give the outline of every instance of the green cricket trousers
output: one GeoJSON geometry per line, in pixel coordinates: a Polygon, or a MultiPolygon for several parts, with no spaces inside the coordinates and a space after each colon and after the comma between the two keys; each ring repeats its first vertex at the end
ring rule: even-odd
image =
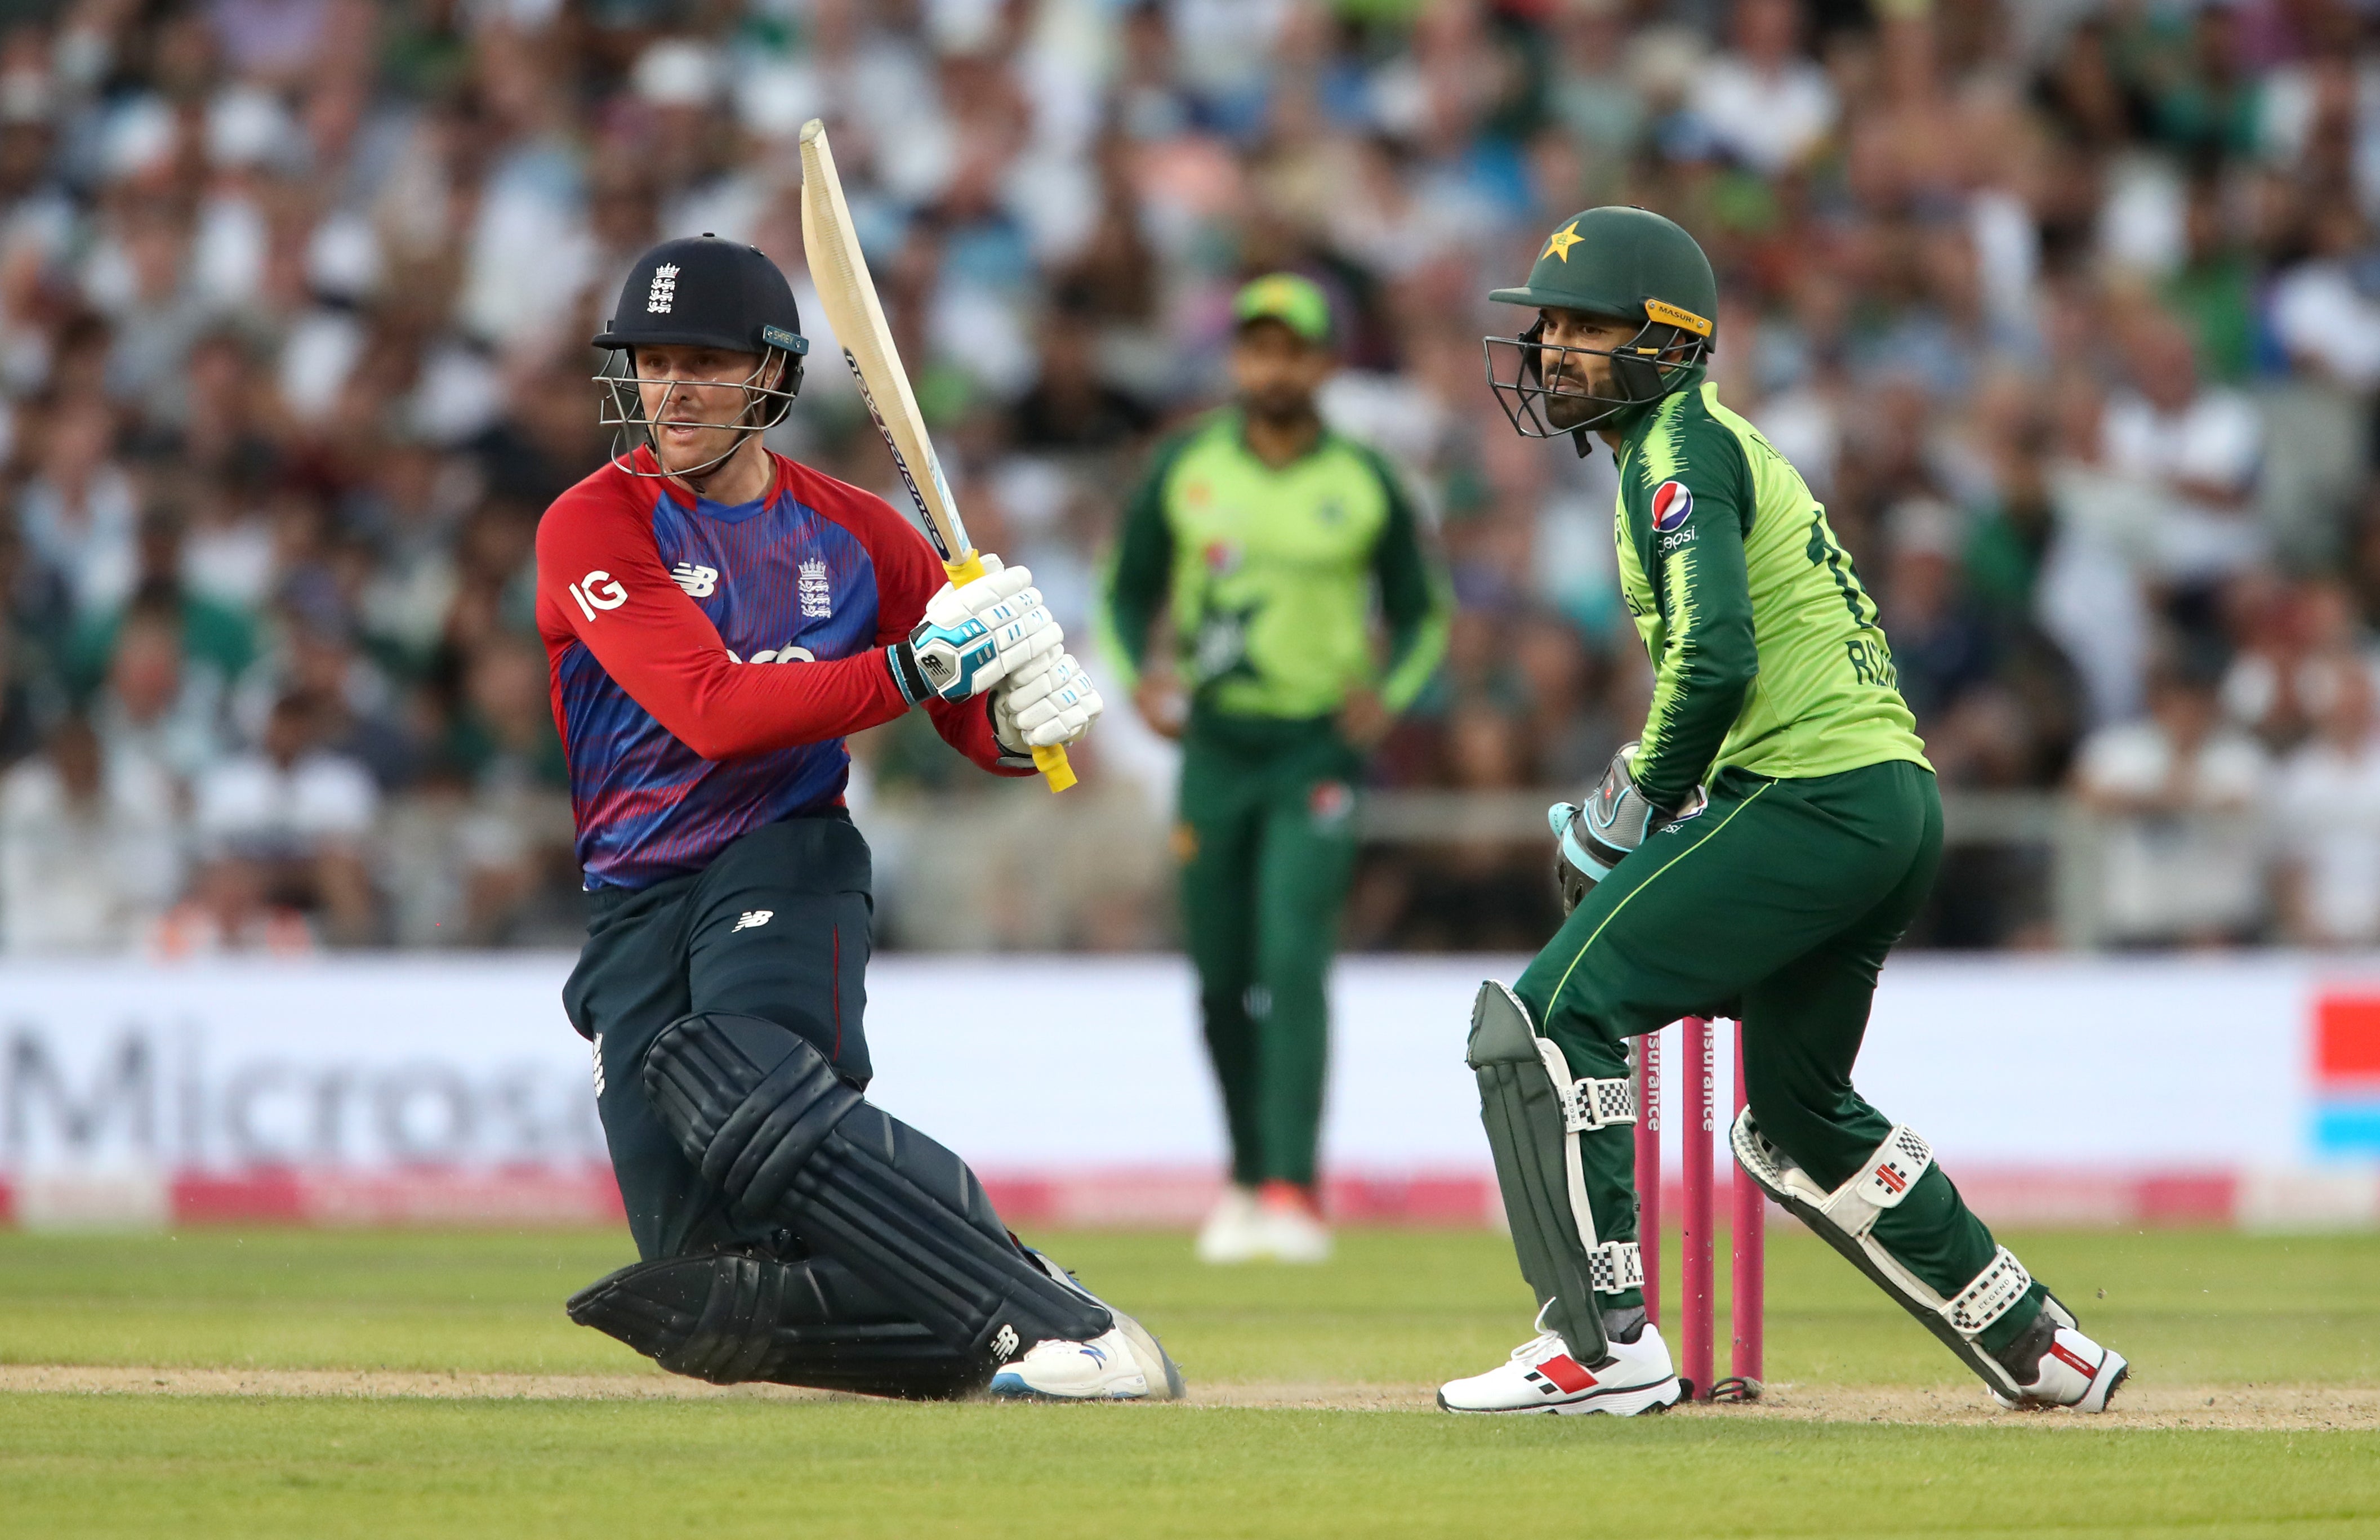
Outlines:
{"type": "Polygon", "coordinates": [[[1197,972],[1206,1041],[1220,1090],[1232,1147],[1233,1182],[1249,1187],[1269,1180],[1314,1183],[1329,1037],[1328,976],[1356,847],[1354,807],[1362,758],[1339,736],[1333,720],[1283,721],[1196,712],[1184,735],[1176,838],[1184,936],[1197,972]]]}
{"type": "MultiPolygon", "coordinates": [[[[1891,761],[1826,777],[1773,780],[1727,769],[1715,777],[1706,811],[1658,831],[1595,887],[1524,974],[1514,990],[1578,1075],[1611,1078],[1628,1073],[1627,1040],[1688,1015],[1733,1016],[1742,1023],[1745,1091],[1759,1131],[1829,1190],[1851,1179],[1887,1137],[1893,1122],[1862,1098],[1851,1082],[1880,965],[1927,895],[1941,856],[1941,808],[1934,774],[1915,762],[1891,761]]],[[[1937,1163],[1875,1226],[1873,1236],[1937,1292],[1955,1296],[1993,1259],[1997,1244],[1937,1163]]],[[[1605,1239],[1636,1239],[1633,1130],[1618,1125],[1580,1135],[1589,1202],[1605,1239]]],[[[1980,1342],[1996,1352],[2029,1326],[2043,1291],[2036,1281],[2031,1298],[1995,1321],[1980,1342]]],[[[1621,1308],[1640,1303],[1633,1290],[1606,1302],[1621,1308]]]]}

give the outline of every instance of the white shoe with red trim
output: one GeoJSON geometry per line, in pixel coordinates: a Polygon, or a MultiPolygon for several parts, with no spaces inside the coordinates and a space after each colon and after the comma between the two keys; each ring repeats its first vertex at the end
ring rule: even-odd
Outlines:
{"type": "MultiPolygon", "coordinates": [[[[2021,1394],[2013,1399],[1994,1390],[1994,1399],[2008,1409],[2069,1408],[2084,1413],[2101,1413],[2130,1373],[2124,1357],[2100,1345],[2070,1326],[2055,1326],[2040,1352],[2037,1370],[2031,1380],[2020,1379],[2021,1394]]],[[[2017,1365],[2010,1365],[2012,1373],[2022,1372],[2017,1365]]],[[[2050,1325],[2045,1311],[2044,1326],[2050,1325]]]]}
{"type": "Polygon", "coordinates": [[[1450,1412],[1477,1413],[1555,1413],[1568,1414],[1598,1413],[1624,1416],[1662,1410],[1678,1401],[1682,1390],[1658,1328],[1647,1322],[1635,1343],[1610,1342],[1610,1361],[1590,1369],[1572,1357],[1560,1335],[1547,1331],[1513,1351],[1506,1363],[1484,1374],[1447,1383],[1438,1392],[1438,1405],[1450,1412]]]}

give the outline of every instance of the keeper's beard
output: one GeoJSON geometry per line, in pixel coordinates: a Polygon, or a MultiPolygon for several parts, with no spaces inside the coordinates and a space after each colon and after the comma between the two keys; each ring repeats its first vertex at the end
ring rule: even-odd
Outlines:
{"type": "Polygon", "coordinates": [[[1592,400],[1570,392],[1608,394],[1609,381],[1602,382],[1603,390],[1598,393],[1597,384],[1583,379],[1567,358],[1548,378],[1546,393],[1541,398],[1542,409],[1548,426],[1558,432],[1568,432],[1586,423],[1589,419],[1609,414],[1615,403],[1609,400],[1592,400]]]}

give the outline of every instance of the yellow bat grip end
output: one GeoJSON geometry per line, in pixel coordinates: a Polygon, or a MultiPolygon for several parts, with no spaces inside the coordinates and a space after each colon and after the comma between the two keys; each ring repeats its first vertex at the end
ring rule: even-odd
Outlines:
{"type": "MultiPolygon", "coordinates": [[[[1037,746],[1033,751],[1034,761],[1053,794],[1062,792],[1076,784],[1077,781],[1062,746],[1037,746]]],[[[945,564],[946,574],[953,584],[965,584],[986,575],[978,553],[971,548],[958,560],[945,564]]]]}
{"type": "Polygon", "coordinates": [[[1032,751],[1035,764],[1046,780],[1051,794],[1061,793],[1076,784],[1077,779],[1072,770],[1064,748],[1060,746],[1036,746],[1032,751]]]}

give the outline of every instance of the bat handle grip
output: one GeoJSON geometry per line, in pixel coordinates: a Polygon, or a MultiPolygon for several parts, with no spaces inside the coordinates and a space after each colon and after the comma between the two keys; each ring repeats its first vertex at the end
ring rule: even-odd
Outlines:
{"type": "MultiPolygon", "coordinates": [[[[1036,746],[1032,752],[1034,762],[1053,794],[1062,792],[1076,784],[1077,781],[1062,746],[1036,746]]],[[[950,580],[954,584],[964,584],[983,576],[986,571],[978,553],[971,546],[960,558],[944,563],[950,580]]]]}
{"type": "Polygon", "coordinates": [[[1060,793],[1076,784],[1077,779],[1071,767],[1063,746],[1044,746],[1035,747],[1032,752],[1036,767],[1045,778],[1051,793],[1060,793]]]}

